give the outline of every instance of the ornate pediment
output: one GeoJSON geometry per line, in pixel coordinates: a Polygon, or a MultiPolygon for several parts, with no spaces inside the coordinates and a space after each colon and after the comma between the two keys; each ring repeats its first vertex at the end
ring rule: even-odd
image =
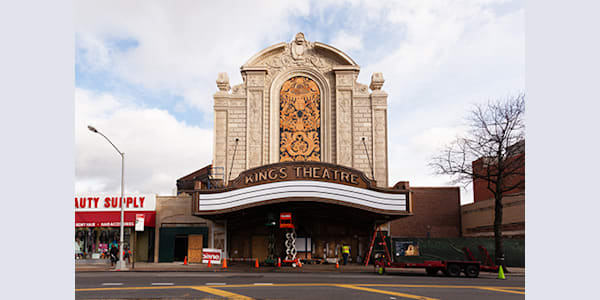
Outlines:
{"type": "Polygon", "coordinates": [[[358,67],[354,61],[341,51],[331,46],[317,42],[311,42],[306,40],[303,33],[299,32],[291,43],[280,43],[267,48],[260,52],[243,65],[242,69],[252,67],[266,67],[269,71],[276,72],[291,68],[300,67],[315,68],[324,73],[331,71],[334,66],[353,66],[358,67]]]}

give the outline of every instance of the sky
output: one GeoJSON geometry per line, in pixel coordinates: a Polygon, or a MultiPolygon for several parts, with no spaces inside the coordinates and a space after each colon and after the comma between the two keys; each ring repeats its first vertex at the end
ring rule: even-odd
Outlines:
{"type": "MultiPolygon", "coordinates": [[[[451,177],[436,175],[428,164],[444,145],[466,131],[466,118],[473,105],[504,98],[525,91],[525,38],[524,1],[483,0],[479,1],[385,1],[323,0],[311,1],[75,1],[75,193],[120,193],[121,160],[119,155],[105,139],[87,130],[91,124],[107,136],[125,155],[125,193],[172,195],[177,179],[211,163],[213,139],[213,94],[218,90],[215,81],[219,72],[227,72],[232,86],[241,83],[240,66],[262,49],[280,42],[290,42],[297,32],[303,32],[308,41],[329,44],[349,55],[361,68],[357,81],[368,85],[373,72],[382,72],[385,82],[382,89],[388,93],[388,162],[390,186],[399,181],[409,181],[411,186],[451,186],[451,177]]],[[[471,185],[461,190],[461,204],[473,202],[471,185]]]]}

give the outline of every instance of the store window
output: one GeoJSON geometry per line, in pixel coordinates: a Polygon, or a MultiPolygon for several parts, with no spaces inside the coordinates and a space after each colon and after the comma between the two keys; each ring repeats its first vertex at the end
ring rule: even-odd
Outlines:
{"type": "MultiPolygon", "coordinates": [[[[120,238],[119,228],[107,227],[90,227],[86,228],[76,228],[75,235],[75,259],[108,259],[109,257],[108,252],[112,244],[118,247],[120,238]]],[[[124,247],[130,247],[130,240],[132,232],[132,228],[125,227],[124,230],[124,247]]]]}

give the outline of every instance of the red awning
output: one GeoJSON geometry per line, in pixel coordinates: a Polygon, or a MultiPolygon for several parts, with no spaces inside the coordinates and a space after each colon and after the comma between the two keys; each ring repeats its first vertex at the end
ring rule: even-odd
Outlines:
{"type": "MultiPolygon", "coordinates": [[[[103,211],[101,212],[75,212],[75,227],[120,227],[120,211],[103,211]]],[[[127,212],[124,213],[124,227],[133,227],[135,223],[136,214],[144,214],[144,226],[149,227],[155,227],[155,211],[133,211],[127,212]]]]}

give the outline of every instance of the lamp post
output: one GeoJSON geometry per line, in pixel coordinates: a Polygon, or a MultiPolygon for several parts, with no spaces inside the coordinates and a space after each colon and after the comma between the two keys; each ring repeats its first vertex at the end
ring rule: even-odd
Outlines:
{"type": "Polygon", "coordinates": [[[121,208],[120,221],[120,230],[119,261],[117,262],[116,269],[119,270],[126,270],[127,267],[123,260],[123,255],[124,233],[124,157],[125,153],[120,151],[107,137],[92,126],[88,125],[88,129],[93,132],[99,134],[107,140],[116,150],[121,156],[122,160],[121,181],[121,199],[120,204],[121,208]]]}

